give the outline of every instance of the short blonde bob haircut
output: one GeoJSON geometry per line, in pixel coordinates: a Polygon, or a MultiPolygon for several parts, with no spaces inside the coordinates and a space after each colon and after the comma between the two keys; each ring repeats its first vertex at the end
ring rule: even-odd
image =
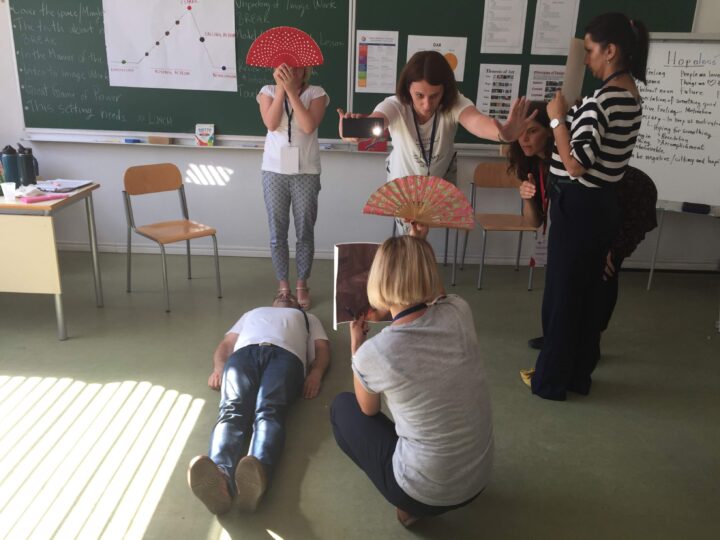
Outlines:
{"type": "Polygon", "coordinates": [[[420,303],[432,301],[441,294],[442,286],[438,272],[433,249],[425,240],[406,235],[386,240],[377,251],[370,270],[367,287],[368,298],[371,306],[377,309],[387,310],[394,306],[410,306],[420,303]]]}

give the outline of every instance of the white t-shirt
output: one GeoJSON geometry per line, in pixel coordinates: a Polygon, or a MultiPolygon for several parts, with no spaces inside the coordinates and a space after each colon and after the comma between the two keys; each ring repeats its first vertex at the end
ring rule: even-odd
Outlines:
{"type": "MultiPolygon", "coordinates": [[[[292,146],[299,148],[299,174],[320,174],[321,170],[317,129],[311,134],[304,133],[296,122],[294,114],[291,127],[292,146]]],[[[261,170],[278,173],[282,173],[280,148],[291,145],[288,141],[288,117],[283,106],[283,111],[278,128],[274,131],[268,131],[265,141],[261,170]]],[[[329,98],[322,87],[310,85],[298,96],[305,107],[309,108],[312,100],[325,96],[325,106],[329,105],[329,98]]],[[[264,94],[274,99],[276,87],[275,85],[266,85],[260,91],[256,98],[259,103],[260,95],[264,94]]],[[[288,101],[288,106],[292,114],[292,107],[288,101]]]]}
{"type": "MultiPolygon", "coordinates": [[[[428,171],[419,143],[411,105],[403,104],[397,96],[390,96],[376,106],[374,111],[384,114],[388,119],[393,149],[387,161],[388,180],[410,175],[427,175],[428,171]]],[[[456,170],[454,142],[460,115],[467,107],[473,106],[473,102],[459,93],[455,104],[450,110],[435,112],[438,117],[429,175],[440,177],[452,182],[456,182],[456,170]]],[[[418,124],[425,151],[429,152],[434,117],[424,124],[418,124]]]]}
{"type": "Polygon", "coordinates": [[[455,295],[448,295],[429,307],[423,315],[407,324],[386,327],[378,334],[360,345],[352,360],[352,367],[363,387],[370,393],[382,393],[394,420],[398,441],[392,458],[395,479],[404,492],[419,501],[429,505],[446,506],[462,503],[481,491],[488,482],[493,461],[493,423],[485,369],[480,357],[472,312],[467,302],[455,295]]]}
{"type": "Polygon", "coordinates": [[[296,355],[306,368],[315,359],[315,352],[314,341],[319,340],[328,340],[327,336],[321,323],[315,315],[308,313],[309,333],[303,314],[299,309],[276,307],[260,307],[247,312],[242,316],[228,332],[239,334],[233,352],[248,345],[263,343],[271,343],[296,355]]]}

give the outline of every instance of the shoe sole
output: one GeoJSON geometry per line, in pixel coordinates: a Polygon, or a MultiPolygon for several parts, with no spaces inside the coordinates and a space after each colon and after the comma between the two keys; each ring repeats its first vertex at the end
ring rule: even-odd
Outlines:
{"type": "Polygon", "coordinates": [[[216,515],[220,515],[229,511],[232,505],[232,501],[226,485],[224,493],[222,483],[227,481],[216,465],[209,457],[201,457],[192,462],[188,470],[188,482],[192,491],[195,495],[208,509],[212,513],[216,515]]]}
{"type": "Polygon", "coordinates": [[[235,475],[235,480],[237,492],[235,503],[239,511],[251,512],[255,511],[266,489],[267,482],[262,463],[252,456],[246,456],[240,460],[236,468],[235,475]]]}

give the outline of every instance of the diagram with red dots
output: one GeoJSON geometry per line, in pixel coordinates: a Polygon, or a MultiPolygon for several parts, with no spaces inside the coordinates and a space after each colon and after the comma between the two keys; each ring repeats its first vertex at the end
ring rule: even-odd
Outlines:
{"type": "Polygon", "coordinates": [[[230,0],[103,0],[104,28],[110,86],[237,92],[237,87],[234,1],[230,0]]]}

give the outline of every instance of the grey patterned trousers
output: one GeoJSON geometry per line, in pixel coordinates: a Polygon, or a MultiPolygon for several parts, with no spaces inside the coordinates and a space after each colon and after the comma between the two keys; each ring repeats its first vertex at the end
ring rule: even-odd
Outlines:
{"type": "Polygon", "coordinates": [[[268,218],[272,261],[278,280],[288,280],[289,264],[288,232],[289,226],[289,216],[291,205],[296,233],[296,260],[298,280],[307,280],[310,276],[314,254],[314,226],[317,218],[318,196],[321,187],[319,174],[304,174],[288,175],[262,170],[263,192],[268,218]]]}

